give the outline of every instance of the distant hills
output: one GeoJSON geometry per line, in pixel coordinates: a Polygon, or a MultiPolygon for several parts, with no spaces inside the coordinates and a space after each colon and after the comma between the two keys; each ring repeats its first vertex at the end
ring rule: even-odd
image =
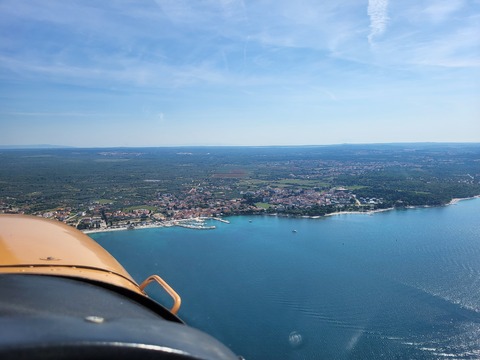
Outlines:
{"type": "Polygon", "coordinates": [[[108,146],[96,146],[82,147],[62,145],[48,144],[16,145],[0,145],[0,149],[73,149],[78,148],[89,149],[96,149],[100,148],[115,149],[119,148],[126,149],[168,148],[249,148],[270,148],[274,149],[283,148],[289,148],[293,149],[298,148],[330,148],[332,149],[338,147],[348,148],[361,147],[367,147],[370,149],[379,148],[386,149],[384,148],[410,147],[427,148],[440,147],[444,148],[452,146],[456,147],[471,146],[478,146],[480,142],[395,142],[393,143],[347,143],[339,144],[317,145],[276,145],[254,146],[250,145],[240,146],[237,145],[233,146],[226,145],[222,146],[213,146],[209,145],[199,146],[180,145],[176,146],[108,146]]]}
{"type": "Polygon", "coordinates": [[[54,149],[71,148],[75,148],[72,146],[59,145],[45,144],[35,144],[33,145],[0,145],[0,149],[54,149]]]}

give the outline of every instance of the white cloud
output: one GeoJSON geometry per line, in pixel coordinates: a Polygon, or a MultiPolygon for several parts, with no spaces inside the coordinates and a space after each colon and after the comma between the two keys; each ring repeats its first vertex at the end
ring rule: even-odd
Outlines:
{"type": "Polygon", "coordinates": [[[382,35],[385,31],[388,20],[389,19],[387,14],[388,0],[369,0],[368,5],[368,15],[370,19],[370,33],[368,37],[369,43],[372,44],[373,42],[373,38],[382,35]]]}

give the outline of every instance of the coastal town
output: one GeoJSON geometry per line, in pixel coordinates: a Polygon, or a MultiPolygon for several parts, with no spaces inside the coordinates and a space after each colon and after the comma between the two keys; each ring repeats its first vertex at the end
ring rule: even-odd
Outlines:
{"type": "MultiPolygon", "coordinates": [[[[251,214],[288,215],[294,209],[308,209],[322,207],[326,209],[338,211],[352,211],[367,212],[382,207],[383,199],[357,198],[353,192],[345,188],[339,187],[325,191],[273,188],[268,187],[259,191],[243,193],[241,198],[227,199],[214,198],[208,189],[192,188],[182,196],[167,193],[158,195],[156,199],[148,201],[142,206],[133,206],[128,209],[114,210],[110,208],[114,203],[107,200],[94,201],[84,210],[69,208],[62,208],[33,214],[41,217],[53,219],[63,222],[86,232],[166,226],[178,226],[195,229],[214,229],[215,225],[205,225],[206,220],[229,222],[222,218],[227,216],[251,214]],[[261,200],[254,204],[251,199],[261,200]]],[[[26,213],[21,208],[8,208],[3,203],[0,207],[0,213],[26,213]]]]}
{"type": "Polygon", "coordinates": [[[14,150],[0,152],[0,159],[4,165],[0,169],[0,213],[27,214],[58,220],[83,231],[101,231],[159,226],[181,226],[194,229],[214,229],[217,222],[234,215],[272,215],[316,218],[346,212],[370,213],[395,208],[446,205],[456,198],[467,198],[480,194],[480,146],[476,144],[404,145],[352,145],[319,147],[211,148],[85,149],[14,150]]]}

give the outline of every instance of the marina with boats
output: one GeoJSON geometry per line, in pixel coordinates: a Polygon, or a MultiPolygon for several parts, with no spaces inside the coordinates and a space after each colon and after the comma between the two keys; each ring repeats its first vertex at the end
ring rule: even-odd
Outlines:
{"type": "Polygon", "coordinates": [[[212,220],[219,221],[225,223],[229,223],[229,221],[216,217],[197,217],[195,218],[186,219],[178,220],[174,221],[174,225],[177,226],[191,229],[204,230],[212,230],[216,228],[216,226],[214,225],[209,225],[208,220],[209,222],[212,220]]]}

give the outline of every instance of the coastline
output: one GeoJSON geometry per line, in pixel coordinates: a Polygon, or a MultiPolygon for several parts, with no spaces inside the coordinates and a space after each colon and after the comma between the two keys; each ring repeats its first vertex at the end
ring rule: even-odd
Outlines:
{"type": "Polygon", "coordinates": [[[157,223],[141,225],[136,226],[132,227],[127,226],[111,228],[102,228],[96,229],[82,230],[83,233],[89,235],[87,234],[106,232],[133,230],[147,229],[156,228],[171,227],[176,226],[193,229],[214,229],[215,226],[210,227],[190,226],[183,223],[188,222],[201,222],[207,220],[213,220],[228,224],[230,221],[217,217],[197,217],[195,218],[191,218],[167,221],[163,223],[157,223]]]}
{"type": "Polygon", "coordinates": [[[343,211],[326,214],[323,216],[326,217],[340,215],[358,214],[365,215],[371,215],[375,213],[379,213],[388,211],[395,210],[394,206],[390,208],[380,209],[365,211],[343,211]]]}
{"type": "Polygon", "coordinates": [[[450,205],[454,205],[461,201],[474,199],[476,198],[480,198],[480,195],[478,195],[474,196],[465,198],[453,198],[450,202],[446,204],[446,206],[450,205]]]}
{"type": "MultiPolygon", "coordinates": [[[[205,220],[214,220],[226,223],[230,222],[221,218],[211,217],[206,218],[192,218],[173,220],[163,223],[158,223],[141,225],[130,228],[128,226],[115,228],[103,228],[97,229],[81,230],[85,234],[89,234],[105,232],[124,231],[129,230],[146,229],[168,227],[177,226],[181,226],[181,223],[200,219],[205,220]]],[[[396,210],[396,208],[393,207],[389,208],[364,211],[343,211],[326,214],[322,216],[302,216],[305,218],[314,219],[342,215],[371,215],[378,213],[396,210]]],[[[461,201],[480,198],[479,194],[474,196],[465,198],[454,198],[449,202],[443,205],[438,206],[444,206],[455,205],[461,201]]],[[[434,207],[432,206],[425,205],[423,206],[413,206],[405,207],[408,209],[423,208],[434,207]]],[[[270,214],[273,216],[280,216],[277,214],[270,214]]]]}
{"type": "MultiPolygon", "coordinates": [[[[375,213],[385,212],[387,211],[396,210],[396,208],[392,207],[391,208],[372,210],[364,212],[358,211],[344,211],[332,213],[324,215],[325,217],[330,216],[341,215],[356,214],[360,214],[371,215],[375,213]]],[[[445,204],[441,205],[437,205],[439,207],[443,206],[456,205],[458,202],[466,200],[470,200],[478,198],[480,198],[480,195],[475,195],[475,196],[463,198],[454,198],[449,202],[445,204]]],[[[416,206],[407,206],[406,209],[411,209],[426,208],[437,207],[437,206],[427,205],[420,205],[416,206]]]]}
{"type": "Polygon", "coordinates": [[[102,228],[96,229],[82,230],[83,233],[89,235],[87,234],[106,232],[124,231],[129,230],[145,229],[154,228],[159,228],[172,226],[174,225],[158,224],[150,224],[146,225],[142,225],[131,228],[126,227],[128,226],[123,227],[109,228],[102,228]]]}

